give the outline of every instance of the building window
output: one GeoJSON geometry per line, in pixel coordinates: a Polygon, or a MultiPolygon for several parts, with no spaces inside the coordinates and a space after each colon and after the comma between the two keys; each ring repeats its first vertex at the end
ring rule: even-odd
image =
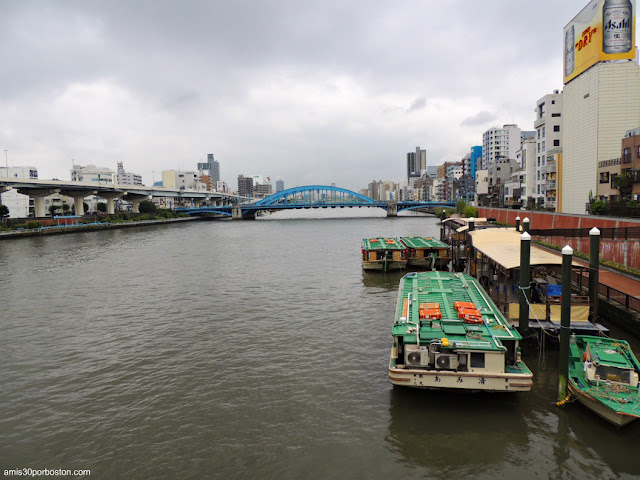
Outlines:
{"type": "Polygon", "coordinates": [[[562,115],[559,113],[552,113],[552,117],[559,117],[562,115]]]}
{"type": "Polygon", "coordinates": [[[623,163],[631,163],[631,147],[625,147],[623,153],[623,163]]]}
{"type": "Polygon", "coordinates": [[[537,138],[540,139],[541,137],[541,131],[539,128],[537,131],[537,138]]]}
{"type": "Polygon", "coordinates": [[[558,125],[554,125],[554,132],[559,132],[560,130],[560,126],[558,125]]]}
{"type": "Polygon", "coordinates": [[[640,144],[638,147],[637,155],[640,159],[640,144]]]}
{"type": "Polygon", "coordinates": [[[542,144],[542,152],[546,151],[545,150],[545,141],[543,141],[542,144]]]}
{"type": "MultiPolygon", "coordinates": [[[[554,139],[553,144],[555,147],[560,146],[560,140],[555,140],[554,139]]],[[[639,157],[640,155],[640,150],[639,152],[639,157]]]]}
{"type": "Polygon", "coordinates": [[[546,128],[544,125],[542,128],[542,137],[544,138],[546,134],[546,128]]]}
{"type": "Polygon", "coordinates": [[[609,183],[609,181],[610,175],[609,177],[609,172],[601,172],[600,175],[599,183],[601,184],[605,183],[609,183]]]}

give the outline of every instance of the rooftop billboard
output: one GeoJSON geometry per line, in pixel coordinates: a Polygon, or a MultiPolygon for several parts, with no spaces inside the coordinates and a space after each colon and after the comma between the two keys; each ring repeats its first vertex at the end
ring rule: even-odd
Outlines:
{"type": "Polygon", "coordinates": [[[592,0],[564,29],[564,80],[565,84],[598,62],[603,61],[625,59],[633,59],[635,55],[635,0],[592,0]]]}

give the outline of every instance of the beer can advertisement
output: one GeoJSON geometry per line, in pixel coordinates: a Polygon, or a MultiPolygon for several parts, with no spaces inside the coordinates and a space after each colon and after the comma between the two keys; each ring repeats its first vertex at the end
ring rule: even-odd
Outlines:
{"type": "Polygon", "coordinates": [[[626,59],[635,59],[635,6],[636,0],[591,0],[564,29],[564,80],[565,84],[598,62],[602,61],[626,59]]]}

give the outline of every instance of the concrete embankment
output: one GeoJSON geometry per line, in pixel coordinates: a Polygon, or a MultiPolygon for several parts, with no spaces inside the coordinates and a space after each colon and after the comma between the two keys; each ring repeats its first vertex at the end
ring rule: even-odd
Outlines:
{"type": "Polygon", "coordinates": [[[94,223],[60,226],[45,226],[33,229],[25,229],[0,232],[0,240],[46,235],[74,233],[100,230],[139,227],[155,225],[165,225],[203,220],[203,217],[187,217],[183,218],[150,220],[123,222],[119,223],[94,223]]]}

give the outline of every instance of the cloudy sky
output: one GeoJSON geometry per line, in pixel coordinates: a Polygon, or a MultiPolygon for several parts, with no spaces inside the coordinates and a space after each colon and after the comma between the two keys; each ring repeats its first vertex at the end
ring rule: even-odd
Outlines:
{"type": "Polygon", "coordinates": [[[535,101],[562,86],[562,28],[587,4],[587,0],[281,0],[277,1],[215,0],[79,0],[39,1],[1,0],[0,9],[0,148],[8,151],[8,164],[37,166],[40,178],[69,179],[72,163],[113,168],[122,160],[126,170],[141,174],[146,185],[161,178],[162,169],[192,170],[212,152],[221,164],[221,178],[237,189],[237,174],[258,174],[285,181],[285,186],[334,183],[357,190],[373,180],[404,180],[406,152],[426,148],[428,165],[460,160],[490,127],[516,122],[523,129],[533,130],[535,101]]]}

